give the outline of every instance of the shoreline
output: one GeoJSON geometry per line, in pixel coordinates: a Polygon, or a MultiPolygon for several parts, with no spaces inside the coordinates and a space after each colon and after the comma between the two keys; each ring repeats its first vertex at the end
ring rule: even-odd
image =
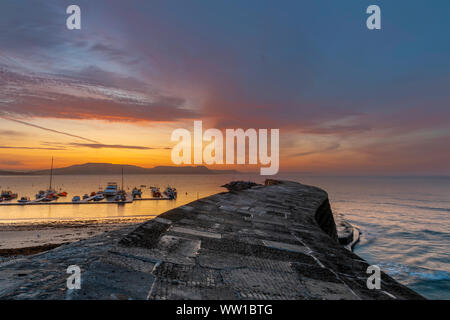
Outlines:
{"type": "Polygon", "coordinates": [[[155,217],[153,216],[146,216],[141,218],[120,218],[98,219],[60,221],[41,221],[25,223],[21,222],[5,223],[0,223],[0,263],[2,258],[36,254],[42,252],[55,248],[64,244],[75,242],[118,229],[125,226],[138,225],[155,217]]]}

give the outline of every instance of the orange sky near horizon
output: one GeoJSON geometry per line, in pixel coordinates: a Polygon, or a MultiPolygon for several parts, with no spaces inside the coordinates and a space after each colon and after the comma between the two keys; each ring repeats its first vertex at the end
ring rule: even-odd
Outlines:
{"type": "MultiPolygon", "coordinates": [[[[175,165],[171,160],[171,149],[176,143],[169,140],[173,129],[185,128],[192,132],[193,123],[189,121],[172,123],[124,123],[96,120],[36,119],[28,122],[43,128],[35,127],[0,118],[1,132],[9,136],[0,150],[0,170],[31,170],[48,169],[51,157],[55,158],[55,167],[63,167],[91,162],[100,162],[135,165],[143,167],[152,167],[160,165],[175,165]],[[99,144],[86,141],[80,138],[92,139],[99,144]],[[77,139],[65,133],[81,137],[77,139]],[[50,131],[41,128],[55,130],[50,131]]],[[[361,141],[349,138],[337,140],[335,136],[295,133],[290,132],[284,133],[281,129],[280,142],[280,173],[295,171],[316,173],[361,174],[409,173],[417,167],[424,168],[425,161],[408,159],[408,166],[405,158],[391,158],[389,162],[378,160],[370,151],[358,147],[358,143],[365,145],[370,141],[369,136],[361,141]]],[[[218,169],[231,169],[246,172],[258,172],[261,165],[213,165],[208,167],[218,169]]],[[[209,143],[204,141],[203,148],[209,143]]],[[[209,128],[204,126],[203,130],[209,128]]]]}

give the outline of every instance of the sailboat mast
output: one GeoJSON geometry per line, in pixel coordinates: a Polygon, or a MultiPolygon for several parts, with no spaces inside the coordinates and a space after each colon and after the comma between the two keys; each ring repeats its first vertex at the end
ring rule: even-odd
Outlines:
{"type": "Polygon", "coordinates": [[[122,188],[120,189],[124,190],[123,187],[124,187],[124,183],[123,170],[123,166],[122,169],[122,188]]]}
{"type": "Polygon", "coordinates": [[[53,156],[52,158],[51,164],[50,179],[50,183],[49,190],[53,189],[52,188],[52,183],[53,167],[53,156]]]}

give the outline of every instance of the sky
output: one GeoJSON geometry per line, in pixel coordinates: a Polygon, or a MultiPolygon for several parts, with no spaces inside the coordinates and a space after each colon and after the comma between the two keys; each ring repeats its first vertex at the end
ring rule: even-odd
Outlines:
{"type": "MultiPolygon", "coordinates": [[[[287,0],[280,2],[264,0],[159,1],[77,0],[16,1],[1,0],[0,8],[0,170],[24,170],[47,168],[53,155],[57,167],[88,162],[126,163],[148,167],[171,164],[171,132],[177,128],[192,129],[194,120],[202,120],[205,128],[280,128],[280,170],[332,174],[405,174],[450,175],[450,14],[450,3],[446,1],[377,1],[287,0]],[[68,30],[66,8],[73,3],[81,7],[82,30],[68,30]],[[381,7],[381,30],[368,30],[366,8],[374,3],[381,7]]],[[[227,169],[254,170],[251,166],[237,167],[227,169]]]]}

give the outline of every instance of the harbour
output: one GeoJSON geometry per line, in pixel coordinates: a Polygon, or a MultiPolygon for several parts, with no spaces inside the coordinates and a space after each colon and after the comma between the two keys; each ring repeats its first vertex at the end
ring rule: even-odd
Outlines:
{"type": "Polygon", "coordinates": [[[29,196],[23,196],[16,202],[10,202],[18,198],[18,193],[15,193],[10,190],[3,190],[0,194],[0,205],[7,206],[11,206],[18,205],[22,206],[27,205],[46,205],[57,204],[61,205],[78,204],[122,204],[131,203],[135,200],[175,200],[177,197],[177,189],[169,186],[162,192],[159,187],[151,186],[149,188],[152,198],[142,198],[143,192],[141,188],[145,188],[147,186],[141,184],[139,189],[136,187],[129,193],[125,191],[124,182],[124,175],[123,166],[121,169],[121,184],[120,189],[116,182],[108,182],[104,191],[100,186],[98,191],[94,191],[89,194],[85,193],[82,197],[75,195],[71,202],[67,201],[56,201],[61,197],[65,198],[69,194],[65,191],[57,191],[52,187],[53,183],[53,168],[54,160],[52,156],[51,162],[49,187],[46,191],[41,190],[35,195],[35,199],[31,200],[29,196]]]}
{"type": "Polygon", "coordinates": [[[92,204],[90,205],[97,204],[120,204],[133,203],[133,201],[147,201],[170,200],[174,200],[167,197],[162,197],[158,198],[139,198],[122,201],[93,201],[92,199],[88,201],[87,199],[76,202],[69,201],[57,202],[58,201],[50,202],[35,201],[23,202],[16,202],[0,203],[0,206],[16,206],[39,205],[73,205],[92,204]]]}

